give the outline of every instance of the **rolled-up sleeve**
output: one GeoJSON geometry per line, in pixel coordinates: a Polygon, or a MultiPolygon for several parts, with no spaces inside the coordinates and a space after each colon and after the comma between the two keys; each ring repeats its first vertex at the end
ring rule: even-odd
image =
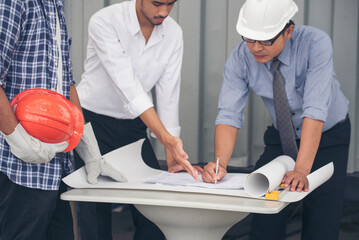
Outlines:
{"type": "Polygon", "coordinates": [[[248,98],[248,84],[245,80],[245,71],[243,62],[239,58],[239,46],[231,54],[228,58],[224,68],[223,75],[223,81],[222,86],[220,91],[218,107],[218,114],[216,120],[216,125],[221,124],[230,125],[237,128],[241,128],[244,119],[243,112],[245,106],[248,98]]]}

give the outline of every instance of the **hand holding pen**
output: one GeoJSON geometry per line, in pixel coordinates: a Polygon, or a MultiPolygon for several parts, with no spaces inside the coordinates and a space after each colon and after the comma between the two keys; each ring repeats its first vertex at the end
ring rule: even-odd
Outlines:
{"type": "Polygon", "coordinates": [[[219,164],[219,157],[218,155],[216,161],[216,165],[215,176],[216,174],[215,179],[215,184],[217,184],[217,179],[219,164]]]}
{"type": "Polygon", "coordinates": [[[227,172],[225,167],[221,164],[219,155],[216,159],[216,160],[212,162],[209,162],[204,168],[202,175],[202,179],[204,182],[218,184],[216,183],[222,179],[222,178],[226,176],[227,172]]]}

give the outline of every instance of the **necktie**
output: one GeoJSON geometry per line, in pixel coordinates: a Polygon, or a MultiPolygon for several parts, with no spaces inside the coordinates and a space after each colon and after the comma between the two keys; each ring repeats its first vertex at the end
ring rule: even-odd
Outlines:
{"type": "Polygon", "coordinates": [[[274,104],[278,129],[284,154],[289,156],[295,160],[297,156],[298,151],[295,139],[294,130],[292,124],[288,103],[287,97],[285,91],[283,78],[281,72],[279,71],[279,67],[280,63],[279,60],[273,60],[271,67],[274,71],[273,78],[273,92],[274,104]]]}

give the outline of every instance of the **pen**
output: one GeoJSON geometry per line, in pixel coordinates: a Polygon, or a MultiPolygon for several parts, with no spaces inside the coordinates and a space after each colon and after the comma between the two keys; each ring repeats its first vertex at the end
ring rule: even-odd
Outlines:
{"type": "MultiPolygon", "coordinates": [[[[216,164],[216,168],[215,173],[217,177],[219,165],[219,156],[217,156],[216,164]]],[[[215,184],[217,184],[217,178],[215,178],[215,184]]]]}

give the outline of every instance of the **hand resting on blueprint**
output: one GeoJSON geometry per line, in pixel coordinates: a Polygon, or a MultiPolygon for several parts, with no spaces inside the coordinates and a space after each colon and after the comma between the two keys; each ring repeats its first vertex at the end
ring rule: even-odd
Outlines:
{"type": "Polygon", "coordinates": [[[108,163],[102,158],[91,124],[87,123],[84,127],[84,131],[81,139],[79,143],[75,149],[79,155],[85,163],[85,167],[87,174],[87,181],[91,184],[97,184],[98,182],[97,178],[101,175],[103,176],[107,176],[119,182],[127,182],[127,179],[124,174],[115,169],[108,163]]]}

